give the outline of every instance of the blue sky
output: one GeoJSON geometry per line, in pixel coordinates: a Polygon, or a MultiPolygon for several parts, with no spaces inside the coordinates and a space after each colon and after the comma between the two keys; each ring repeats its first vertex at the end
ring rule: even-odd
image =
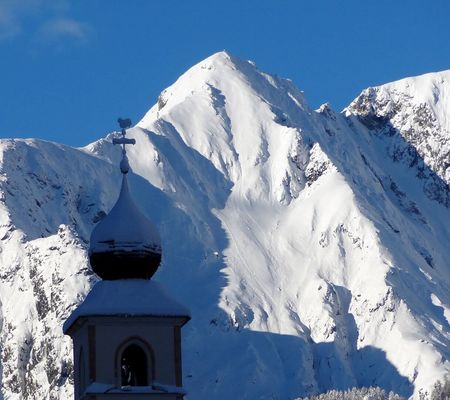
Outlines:
{"type": "Polygon", "coordinates": [[[158,94],[189,67],[217,51],[225,49],[242,58],[254,60],[261,70],[291,79],[304,91],[310,104],[314,107],[328,101],[339,111],[366,87],[428,72],[450,69],[450,0],[309,0],[229,0],[225,1],[201,0],[0,0],[0,137],[36,137],[80,147],[116,129],[117,116],[130,117],[136,123],[156,101],[158,94]]]}

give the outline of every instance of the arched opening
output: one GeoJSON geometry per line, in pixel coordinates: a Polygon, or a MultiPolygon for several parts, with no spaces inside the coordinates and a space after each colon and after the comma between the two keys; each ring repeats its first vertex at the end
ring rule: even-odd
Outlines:
{"type": "Polygon", "coordinates": [[[123,350],[120,359],[121,381],[121,386],[148,386],[148,362],[146,354],[140,346],[136,344],[131,344],[123,350]]]}

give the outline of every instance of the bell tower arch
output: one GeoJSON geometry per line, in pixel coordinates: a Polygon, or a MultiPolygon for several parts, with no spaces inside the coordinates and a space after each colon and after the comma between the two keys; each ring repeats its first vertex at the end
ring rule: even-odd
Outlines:
{"type": "Polygon", "coordinates": [[[118,347],[115,358],[116,366],[116,376],[117,384],[121,386],[133,385],[134,386],[147,386],[152,384],[155,379],[155,359],[153,350],[149,344],[143,339],[136,337],[129,338],[118,347]]]}

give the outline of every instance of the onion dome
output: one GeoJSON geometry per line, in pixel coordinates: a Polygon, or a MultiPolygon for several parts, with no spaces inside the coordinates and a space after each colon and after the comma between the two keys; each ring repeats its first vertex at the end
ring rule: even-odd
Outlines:
{"type": "Polygon", "coordinates": [[[109,213],[97,224],[91,235],[89,253],[91,267],[101,278],[106,280],[129,279],[150,279],[159,267],[161,259],[161,241],[157,229],[152,223],[138,208],[134,202],[128,188],[127,175],[129,167],[124,144],[135,144],[134,139],[125,139],[125,128],[121,123],[123,137],[112,142],[123,145],[122,153],[123,157],[120,166],[123,175],[121,191],[118,200],[109,213]]]}

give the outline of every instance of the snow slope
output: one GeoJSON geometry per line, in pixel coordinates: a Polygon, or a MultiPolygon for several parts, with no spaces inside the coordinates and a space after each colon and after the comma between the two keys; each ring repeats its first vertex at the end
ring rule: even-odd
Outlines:
{"type": "MultiPolygon", "coordinates": [[[[129,133],[138,143],[127,151],[133,173],[129,186],[138,204],[160,228],[164,261],[155,278],[191,310],[192,320],[185,326],[183,348],[184,384],[191,399],[290,399],[331,389],[376,385],[409,396],[431,385],[449,370],[450,287],[448,238],[448,143],[449,72],[412,78],[364,91],[341,115],[326,105],[313,111],[293,82],[260,72],[255,65],[222,51],[197,64],[161,93],[157,103],[129,133]]],[[[13,140],[1,142],[1,254],[0,272],[2,392],[5,399],[49,398],[66,399],[71,397],[70,344],[62,335],[61,324],[96,279],[87,269],[86,248],[91,228],[113,204],[120,188],[119,169],[120,150],[112,146],[112,134],[80,150],[35,140],[13,140]]]]}

